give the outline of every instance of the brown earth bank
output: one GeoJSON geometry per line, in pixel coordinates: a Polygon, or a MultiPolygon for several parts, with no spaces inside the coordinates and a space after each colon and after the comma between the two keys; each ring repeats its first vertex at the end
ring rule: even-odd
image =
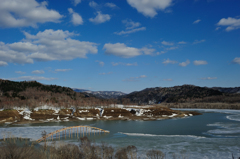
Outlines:
{"type": "Polygon", "coordinates": [[[148,106],[150,107],[138,107],[110,108],[105,108],[83,109],[78,109],[74,110],[70,109],[59,109],[58,111],[54,110],[47,109],[31,110],[26,111],[22,110],[4,110],[0,111],[0,123],[15,124],[35,123],[44,122],[55,122],[68,121],[91,120],[158,120],[167,119],[197,115],[201,114],[197,112],[183,111],[173,110],[169,108],[160,106],[156,107],[148,106]]]}

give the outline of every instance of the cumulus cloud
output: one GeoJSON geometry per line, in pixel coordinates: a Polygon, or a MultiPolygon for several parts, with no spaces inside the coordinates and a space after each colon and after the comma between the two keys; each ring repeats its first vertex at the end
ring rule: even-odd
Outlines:
{"type": "Polygon", "coordinates": [[[141,25],[141,23],[132,21],[131,19],[125,19],[127,20],[123,20],[122,23],[125,24],[126,29],[122,31],[118,32],[114,32],[114,34],[121,35],[133,33],[140,31],[146,30],[146,27],[140,27],[141,25]]]}
{"type": "Polygon", "coordinates": [[[0,3],[0,27],[8,28],[8,27],[12,28],[13,27],[24,27],[29,26],[36,27],[38,23],[54,22],[55,23],[60,22],[59,19],[64,17],[57,12],[58,11],[47,9],[48,2],[44,1],[40,3],[39,3],[35,0],[1,0],[0,3]]]}
{"type": "Polygon", "coordinates": [[[200,60],[196,60],[192,63],[194,63],[194,65],[204,65],[208,64],[207,61],[200,60]]]}
{"type": "Polygon", "coordinates": [[[173,44],[175,43],[165,41],[160,42],[164,45],[169,46],[175,45],[173,44]]]}
{"type": "Polygon", "coordinates": [[[196,40],[192,43],[194,44],[197,44],[202,43],[206,41],[205,39],[201,40],[196,40]]]}
{"type": "Polygon", "coordinates": [[[131,77],[123,80],[121,81],[134,82],[135,81],[139,81],[139,79],[148,77],[146,75],[142,75],[137,77],[131,77]]]}
{"type": "Polygon", "coordinates": [[[105,48],[105,54],[109,55],[113,55],[125,58],[129,58],[141,55],[142,54],[140,49],[139,49],[132,47],[128,47],[123,43],[117,43],[113,44],[109,43],[106,43],[103,48],[104,50],[105,48]]]}
{"type": "Polygon", "coordinates": [[[105,63],[101,61],[96,60],[95,62],[99,63],[100,66],[104,66],[105,63]]]}
{"type": "Polygon", "coordinates": [[[119,63],[112,62],[111,64],[114,66],[122,65],[125,66],[138,66],[137,62],[133,63],[127,63],[117,62],[119,63]]]}
{"type": "Polygon", "coordinates": [[[26,72],[19,71],[15,71],[15,73],[20,74],[25,74],[26,72]]]}
{"type": "Polygon", "coordinates": [[[30,73],[34,74],[42,74],[46,73],[42,70],[35,70],[30,73]]]}
{"type": "Polygon", "coordinates": [[[141,49],[145,55],[153,55],[156,50],[151,48],[144,47],[141,49]]]}
{"type": "Polygon", "coordinates": [[[83,19],[82,18],[78,13],[74,12],[72,8],[68,8],[69,13],[73,16],[72,17],[71,22],[75,25],[82,25],[83,23],[83,19]]]}
{"type": "Polygon", "coordinates": [[[51,80],[55,80],[58,78],[51,78],[36,76],[20,76],[22,77],[10,78],[8,79],[11,80],[19,80],[34,81],[38,81],[45,80],[50,81],[51,80]]]}
{"type": "Polygon", "coordinates": [[[205,77],[200,79],[204,80],[210,80],[217,79],[217,77],[205,77]]]}
{"type": "Polygon", "coordinates": [[[216,24],[219,26],[223,26],[227,27],[226,30],[226,31],[230,31],[235,30],[240,28],[240,19],[232,18],[233,17],[229,17],[226,19],[227,18],[223,18],[216,24]]]}
{"type": "Polygon", "coordinates": [[[55,69],[55,72],[67,72],[73,69],[55,69]]]}
{"type": "Polygon", "coordinates": [[[174,64],[179,63],[177,61],[166,59],[163,60],[165,61],[161,62],[166,65],[169,64],[174,64]]]}
{"type": "Polygon", "coordinates": [[[98,10],[97,15],[95,18],[90,18],[89,21],[94,23],[97,24],[103,23],[110,20],[111,18],[109,14],[103,14],[99,11],[98,10]]]}
{"type": "Polygon", "coordinates": [[[90,3],[89,1],[89,6],[93,8],[97,8],[98,6],[98,4],[96,2],[92,1],[90,3]]]}
{"type": "Polygon", "coordinates": [[[240,57],[238,57],[234,58],[235,59],[231,62],[233,63],[238,64],[240,64],[240,57]]]}
{"type": "Polygon", "coordinates": [[[167,8],[172,5],[172,0],[127,0],[128,4],[134,8],[136,8],[138,12],[142,13],[144,16],[153,18],[156,14],[157,16],[157,11],[159,10],[163,11],[167,8]]]}
{"type": "Polygon", "coordinates": [[[8,63],[4,61],[0,61],[0,67],[3,66],[7,66],[8,64],[8,63]]]}
{"type": "Polygon", "coordinates": [[[194,20],[193,24],[196,24],[200,22],[202,20],[199,19],[195,21],[194,20]]]}
{"type": "Polygon", "coordinates": [[[75,6],[77,6],[80,2],[81,4],[81,0],[73,0],[74,7],[75,6]]]}
{"type": "Polygon", "coordinates": [[[70,38],[73,36],[77,36],[77,34],[68,31],[58,30],[55,31],[51,29],[41,32],[40,30],[36,35],[32,35],[26,32],[23,32],[27,39],[24,39],[20,42],[10,43],[12,44],[6,44],[0,41],[0,59],[5,62],[17,63],[22,64],[28,63],[32,63],[35,61],[41,61],[62,60],[71,60],[77,58],[86,58],[86,55],[90,53],[95,54],[98,52],[97,48],[97,44],[91,42],[85,41],[80,41],[70,38]]]}
{"type": "Polygon", "coordinates": [[[106,3],[105,6],[110,8],[114,8],[113,9],[118,7],[113,3],[106,3]]]}
{"type": "Polygon", "coordinates": [[[179,66],[184,67],[185,67],[190,64],[190,61],[188,60],[186,60],[186,62],[179,63],[179,66]]]}

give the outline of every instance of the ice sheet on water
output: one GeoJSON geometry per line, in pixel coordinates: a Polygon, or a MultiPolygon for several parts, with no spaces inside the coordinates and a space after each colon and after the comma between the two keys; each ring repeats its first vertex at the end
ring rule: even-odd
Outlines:
{"type": "Polygon", "coordinates": [[[130,136],[137,136],[152,137],[181,137],[194,138],[199,139],[202,138],[206,138],[202,136],[188,135],[160,135],[150,134],[136,133],[126,133],[120,132],[118,133],[124,134],[130,136]]]}
{"type": "Polygon", "coordinates": [[[236,110],[226,109],[190,109],[184,108],[182,109],[172,108],[170,109],[176,110],[180,110],[193,111],[208,112],[210,112],[223,113],[228,114],[240,114],[240,110],[236,110]]]}
{"type": "Polygon", "coordinates": [[[56,130],[64,128],[66,126],[36,126],[34,127],[14,127],[0,128],[0,138],[2,138],[10,136],[26,138],[30,138],[32,140],[36,140],[42,137],[42,132],[45,131],[46,131],[47,134],[52,132],[56,130]]]}

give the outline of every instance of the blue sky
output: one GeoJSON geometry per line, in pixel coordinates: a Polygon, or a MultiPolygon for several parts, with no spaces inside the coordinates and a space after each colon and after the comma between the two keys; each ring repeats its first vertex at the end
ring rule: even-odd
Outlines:
{"type": "Polygon", "coordinates": [[[240,86],[240,0],[100,0],[96,1],[88,0],[50,0],[46,1],[38,0],[0,0],[0,78],[17,81],[30,80],[35,80],[45,84],[53,84],[75,88],[89,89],[95,91],[121,91],[127,93],[144,89],[150,87],[165,87],[188,84],[211,87],[217,86],[226,87],[240,86]]]}

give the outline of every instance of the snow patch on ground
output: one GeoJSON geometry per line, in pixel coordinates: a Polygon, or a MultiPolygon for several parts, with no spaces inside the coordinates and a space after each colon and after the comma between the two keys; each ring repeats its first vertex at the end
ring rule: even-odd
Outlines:
{"type": "Polygon", "coordinates": [[[173,117],[177,115],[178,114],[173,113],[173,114],[168,117],[173,117]]]}

